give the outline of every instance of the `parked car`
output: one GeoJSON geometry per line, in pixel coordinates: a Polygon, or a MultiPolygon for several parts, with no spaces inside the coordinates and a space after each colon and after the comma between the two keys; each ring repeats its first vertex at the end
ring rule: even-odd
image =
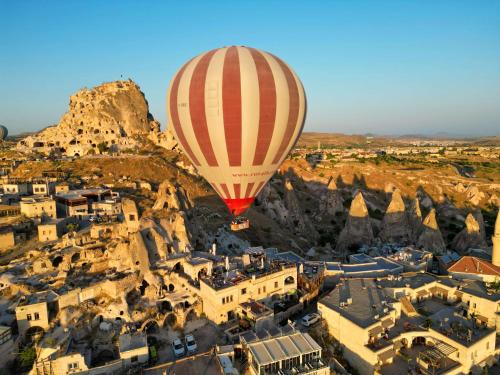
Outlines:
{"type": "Polygon", "coordinates": [[[304,316],[301,321],[302,325],[308,327],[315,324],[316,323],[320,320],[320,315],[316,313],[312,313],[304,316]]]}
{"type": "Polygon", "coordinates": [[[188,353],[195,353],[197,350],[197,344],[193,335],[191,334],[189,334],[185,336],[185,342],[188,353]]]}
{"type": "Polygon", "coordinates": [[[176,357],[180,357],[184,355],[185,353],[185,349],[183,344],[181,340],[179,339],[174,339],[173,343],[172,341],[172,346],[173,352],[176,357]]]}

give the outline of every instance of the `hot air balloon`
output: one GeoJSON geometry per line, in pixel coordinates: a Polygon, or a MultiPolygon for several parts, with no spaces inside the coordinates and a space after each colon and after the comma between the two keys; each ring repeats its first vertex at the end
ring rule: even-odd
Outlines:
{"type": "Polygon", "coordinates": [[[174,76],[170,83],[167,98],[167,110],[170,127],[181,148],[200,174],[204,177],[223,200],[233,215],[238,216],[248,209],[260,191],[282,163],[302,132],[306,109],[306,99],[303,87],[298,77],[286,63],[270,53],[248,47],[232,46],[212,50],[201,54],[188,61],[174,76]]]}
{"type": "Polygon", "coordinates": [[[5,140],[8,134],[8,130],[5,126],[1,125],[0,126],[0,139],[1,141],[5,140]]]}

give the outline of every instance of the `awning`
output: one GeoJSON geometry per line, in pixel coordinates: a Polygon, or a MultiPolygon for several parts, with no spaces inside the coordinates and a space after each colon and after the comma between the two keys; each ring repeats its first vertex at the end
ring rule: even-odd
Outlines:
{"type": "Polygon", "coordinates": [[[488,322],[488,318],[484,316],[480,315],[476,315],[476,319],[487,324],[488,322]]]}
{"type": "Polygon", "coordinates": [[[378,355],[378,358],[380,362],[384,363],[391,359],[395,356],[395,353],[393,349],[390,349],[378,355]]]}
{"type": "Polygon", "coordinates": [[[448,290],[440,287],[435,286],[437,287],[430,288],[432,289],[430,290],[434,293],[440,293],[446,295],[448,294],[448,290]]]}
{"type": "Polygon", "coordinates": [[[383,330],[382,326],[377,326],[369,330],[369,334],[373,337],[374,337],[384,332],[384,328],[383,330]]]}
{"type": "Polygon", "coordinates": [[[417,292],[417,296],[424,296],[429,294],[429,291],[427,290],[422,290],[417,292]]]}
{"type": "Polygon", "coordinates": [[[387,328],[391,327],[394,323],[393,320],[389,318],[390,319],[386,319],[382,321],[382,326],[383,328],[387,328]]]}

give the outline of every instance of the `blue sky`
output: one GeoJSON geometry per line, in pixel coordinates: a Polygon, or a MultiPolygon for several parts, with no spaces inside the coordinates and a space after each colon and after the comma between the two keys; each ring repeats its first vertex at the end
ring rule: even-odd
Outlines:
{"type": "Polygon", "coordinates": [[[37,130],[56,122],[67,109],[69,96],[83,87],[90,87],[108,81],[130,77],[140,85],[150,104],[150,111],[166,127],[165,95],[169,80],[181,64],[198,53],[217,47],[229,45],[246,45],[270,51],[287,61],[301,77],[308,96],[308,115],[305,129],[309,131],[392,134],[449,132],[458,135],[485,135],[500,134],[500,1],[421,0],[417,1],[182,1],[38,1],[0,0],[0,124],[6,125],[12,133],[37,130]]]}

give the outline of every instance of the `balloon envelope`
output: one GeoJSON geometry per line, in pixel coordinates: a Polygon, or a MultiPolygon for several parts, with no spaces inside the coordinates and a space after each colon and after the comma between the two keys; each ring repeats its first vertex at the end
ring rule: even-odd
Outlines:
{"type": "Polygon", "coordinates": [[[186,63],[175,75],[170,84],[167,97],[167,111],[171,129],[184,152],[199,172],[212,186],[225,202],[234,216],[243,213],[252,203],[255,197],[282,163],[302,132],[306,109],[306,99],[303,87],[298,77],[286,63],[270,53],[247,47],[232,46],[212,50],[197,56],[186,63]]]}

